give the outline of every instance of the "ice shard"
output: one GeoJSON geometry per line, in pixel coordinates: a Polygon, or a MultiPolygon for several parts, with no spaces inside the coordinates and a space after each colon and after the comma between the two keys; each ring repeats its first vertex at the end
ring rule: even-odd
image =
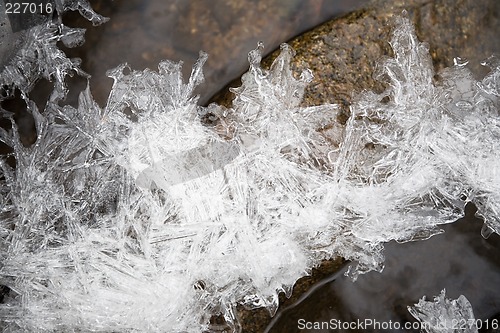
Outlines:
{"type": "Polygon", "coordinates": [[[424,295],[415,306],[408,306],[408,310],[416,319],[420,321],[422,330],[428,333],[438,333],[455,332],[474,333],[478,333],[477,323],[470,303],[465,296],[461,295],[456,300],[452,300],[445,298],[445,289],[439,295],[434,297],[434,301],[427,301],[424,295]]]}

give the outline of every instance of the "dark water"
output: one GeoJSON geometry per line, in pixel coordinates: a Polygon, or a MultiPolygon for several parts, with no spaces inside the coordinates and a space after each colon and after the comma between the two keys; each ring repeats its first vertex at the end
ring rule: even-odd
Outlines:
{"type": "MultiPolygon", "coordinates": [[[[463,294],[471,303],[476,319],[500,321],[500,236],[495,234],[484,240],[480,234],[483,221],[473,216],[475,208],[468,204],[466,217],[443,227],[444,233],[423,241],[400,244],[393,242],[386,245],[386,256],[385,269],[381,274],[373,272],[360,276],[356,282],[340,274],[334,281],[325,284],[313,292],[301,303],[294,307],[281,312],[272,327],[268,327],[269,333],[288,332],[343,332],[343,330],[315,330],[299,329],[299,319],[309,322],[327,322],[333,319],[349,322],[368,319],[380,322],[417,322],[407,310],[407,306],[413,306],[424,296],[429,300],[438,295],[442,289],[446,289],[446,298],[456,299],[463,294]]],[[[397,330],[382,330],[365,327],[361,330],[347,330],[344,332],[402,332],[397,330]]],[[[479,332],[500,332],[500,330],[483,330],[479,332]]]]}

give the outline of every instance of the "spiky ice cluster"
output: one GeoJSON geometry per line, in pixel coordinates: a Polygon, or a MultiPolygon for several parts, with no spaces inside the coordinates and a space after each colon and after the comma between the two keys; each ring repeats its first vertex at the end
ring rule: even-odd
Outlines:
{"type": "Polygon", "coordinates": [[[434,302],[426,300],[425,295],[415,306],[408,306],[408,310],[421,324],[422,331],[429,333],[451,333],[455,332],[474,333],[478,332],[477,322],[475,318],[471,304],[465,296],[461,295],[456,300],[452,300],[445,298],[446,291],[443,289],[440,294],[434,298],[434,302]]]}
{"type": "Polygon", "coordinates": [[[10,331],[170,332],[210,330],[210,316],[221,313],[233,330],[238,331],[235,305],[239,303],[251,308],[267,307],[272,314],[277,310],[279,291],[289,294],[295,281],[324,259],[340,256],[356,262],[350,275],[383,268],[383,243],[391,240],[404,241],[427,238],[439,232],[438,224],[452,222],[462,214],[464,203],[462,196],[477,203],[489,229],[500,231],[498,219],[499,191],[498,120],[498,67],[478,83],[462,63],[444,71],[440,83],[433,82],[432,64],[426,46],[418,41],[408,19],[398,19],[392,41],[395,57],[382,64],[380,76],[389,86],[381,96],[368,92],[357,97],[339,150],[328,149],[315,127],[338,110],[333,104],[301,109],[299,105],[312,73],[305,71],[297,80],[290,69],[291,49],[285,44],[269,71],[260,67],[262,45],[249,54],[250,65],[231,109],[212,104],[208,109],[199,106],[192,90],[204,80],[201,69],[207,56],[202,53],[187,84],[182,81],[181,64],[164,60],[156,71],[135,71],[124,65],[108,72],[115,82],[106,106],[103,110],[93,101],[89,88],[81,94],[78,109],[49,102],[42,114],[24,93],[37,125],[38,141],[28,149],[20,143],[14,123],[11,131],[0,131],[0,140],[14,148],[15,169],[1,159],[0,282],[12,290],[0,308],[0,320],[10,331]],[[202,124],[199,115],[210,112],[219,117],[217,131],[202,124]],[[321,160],[329,165],[320,168],[313,160],[321,160]]]}

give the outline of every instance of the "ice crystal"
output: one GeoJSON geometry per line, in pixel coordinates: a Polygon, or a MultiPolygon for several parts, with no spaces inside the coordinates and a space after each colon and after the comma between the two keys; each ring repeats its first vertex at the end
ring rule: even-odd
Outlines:
{"type": "Polygon", "coordinates": [[[11,45],[11,48],[19,50],[6,62],[5,67],[1,69],[0,84],[3,88],[3,94],[2,99],[13,96],[15,89],[19,89],[25,99],[39,79],[43,78],[55,83],[55,88],[51,97],[52,101],[63,99],[66,95],[67,91],[64,80],[66,76],[77,74],[83,76],[87,76],[80,68],[80,59],[69,59],[55,44],[60,41],[67,47],[74,47],[80,45],[84,42],[84,35],[85,29],[67,27],[62,22],[61,18],[63,13],[69,10],[77,10],[95,25],[101,24],[109,20],[94,12],[87,0],[55,0],[55,9],[59,15],[57,20],[46,19],[44,23],[30,28],[20,32],[19,40],[21,45],[11,45]]]}
{"type": "Polygon", "coordinates": [[[450,300],[445,297],[445,290],[442,290],[439,296],[434,297],[434,302],[426,301],[425,295],[414,307],[409,306],[408,310],[414,317],[420,321],[423,331],[430,333],[462,332],[467,333],[477,333],[478,330],[472,307],[470,303],[465,296],[461,295],[457,300],[450,300]]]}
{"type": "MultiPolygon", "coordinates": [[[[202,67],[207,56],[202,52],[186,84],[181,77],[181,63],[162,61],[157,70],[132,71],[126,64],[107,73],[115,81],[106,106],[102,109],[95,103],[88,88],[80,94],[78,108],[58,106],[65,93],[64,76],[76,68],[75,63],[63,57],[34,59],[24,50],[1,81],[21,89],[37,124],[38,140],[29,149],[20,144],[14,120],[10,131],[0,130],[0,139],[14,149],[16,168],[0,159],[1,249],[0,284],[10,287],[10,294],[0,307],[0,320],[11,332],[63,332],[72,331],[113,332],[176,332],[210,330],[210,316],[220,314],[238,331],[235,305],[239,303],[249,308],[266,307],[274,315],[280,291],[289,295],[295,281],[324,259],[340,256],[356,262],[350,275],[383,268],[383,243],[391,240],[404,241],[424,239],[441,232],[437,225],[451,222],[463,214],[464,198],[477,204],[489,230],[499,231],[499,153],[495,149],[500,133],[498,123],[498,70],[495,58],[488,60],[493,72],[478,83],[461,62],[441,73],[441,80],[436,83],[427,46],[418,41],[408,18],[398,19],[392,41],[395,57],[381,64],[378,77],[389,85],[380,96],[369,91],[356,98],[349,121],[339,136],[343,138],[340,149],[331,148],[314,129],[338,109],[334,104],[303,108],[299,105],[312,73],[305,71],[297,78],[290,69],[291,49],[285,44],[269,71],[260,67],[262,44],[249,54],[250,69],[243,77],[230,110],[214,104],[206,108],[197,105],[194,88],[203,81],[202,67]],[[42,113],[29,98],[30,84],[40,76],[57,82],[53,96],[42,113]],[[219,118],[214,129],[203,125],[199,115],[210,112],[219,118]],[[15,68],[35,68],[29,77],[23,72],[15,73],[15,68]]],[[[38,49],[52,55],[60,55],[53,44],[41,43],[38,49]]],[[[50,29],[50,23],[37,29],[50,29]]]]}
{"type": "MultiPolygon", "coordinates": [[[[434,84],[431,60],[426,45],[417,41],[412,27],[406,19],[399,18],[400,29],[396,31],[391,43],[396,56],[386,61],[377,75],[380,79],[387,78],[389,86],[385,92],[379,95],[366,92],[352,108],[353,116],[349,124],[346,137],[356,138],[357,142],[346,141],[349,151],[359,151],[358,159],[351,160],[350,178],[358,177],[358,186],[366,190],[366,183],[375,188],[389,187],[373,199],[383,197],[383,215],[396,208],[401,214],[396,218],[371,227],[378,232],[395,232],[400,240],[410,237],[427,237],[435,232],[434,226],[445,221],[452,222],[463,213],[464,202],[459,200],[462,196],[478,205],[480,214],[485,218],[485,230],[491,229],[500,233],[499,207],[500,171],[500,155],[497,146],[500,135],[498,103],[498,87],[496,83],[499,68],[494,57],[488,64],[493,71],[481,81],[475,82],[465,63],[456,58],[454,66],[439,73],[440,80],[434,84]],[[363,154],[363,147],[369,143],[375,147],[375,154],[363,154]],[[417,234],[415,228],[422,228],[417,234]]],[[[365,233],[371,229],[364,226],[358,232],[365,233]]]]}

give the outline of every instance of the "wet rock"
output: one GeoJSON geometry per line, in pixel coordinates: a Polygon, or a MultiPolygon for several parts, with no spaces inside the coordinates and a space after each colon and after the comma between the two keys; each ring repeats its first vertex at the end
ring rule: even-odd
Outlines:
{"type": "MultiPolygon", "coordinates": [[[[369,9],[357,11],[340,18],[332,20],[288,42],[297,51],[291,66],[297,74],[308,67],[314,72],[314,79],[306,90],[302,106],[309,106],[327,103],[339,103],[341,111],[332,118],[333,126],[338,128],[345,124],[354,95],[364,90],[383,91],[384,85],[372,78],[377,65],[382,58],[392,56],[392,51],[388,42],[393,28],[393,18],[406,10],[409,17],[414,22],[419,39],[428,43],[436,74],[439,70],[452,65],[455,57],[467,58],[476,77],[482,77],[488,70],[479,63],[494,53],[500,53],[500,42],[497,37],[500,30],[500,2],[495,0],[476,1],[472,0],[438,0],[434,1],[411,0],[407,1],[373,1],[369,9]]],[[[239,309],[243,332],[262,332],[271,320],[270,316],[263,310],[250,311],[239,309]]],[[[325,276],[325,272],[333,270],[329,261],[313,272],[311,277],[297,281],[292,299],[283,300],[281,308],[291,305],[311,285],[310,281],[318,281],[320,276],[325,276]]],[[[212,98],[212,101],[229,107],[234,96],[228,90],[229,86],[236,87],[241,83],[236,80],[212,98]]],[[[264,67],[269,67],[278,52],[278,50],[263,60],[264,67]]],[[[280,332],[277,327],[269,332],[280,332]]]]}
{"type": "MultiPolygon", "coordinates": [[[[414,23],[419,39],[428,43],[436,72],[452,65],[455,57],[467,58],[470,62],[470,67],[478,77],[488,72],[479,63],[494,53],[500,53],[500,43],[497,36],[500,31],[500,2],[492,0],[477,1],[469,0],[452,1],[448,0],[425,1],[421,0],[393,1],[395,2],[379,1],[372,2],[369,9],[360,10],[326,23],[288,42],[297,53],[292,62],[293,69],[298,73],[305,68],[310,68],[314,74],[314,79],[306,90],[302,106],[308,106],[326,103],[338,103],[344,111],[348,112],[353,95],[365,90],[372,90],[379,92],[384,89],[384,85],[374,79],[373,74],[377,64],[382,58],[392,56],[392,51],[388,42],[393,28],[392,20],[395,15],[400,15],[405,9],[414,23]]],[[[229,106],[234,95],[228,91],[228,86],[237,87],[240,80],[236,80],[213,97],[210,101],[229,106]]],[[[264,66],[269,66],[279,52],[275,51],[263,61],[264,66]]]]}

